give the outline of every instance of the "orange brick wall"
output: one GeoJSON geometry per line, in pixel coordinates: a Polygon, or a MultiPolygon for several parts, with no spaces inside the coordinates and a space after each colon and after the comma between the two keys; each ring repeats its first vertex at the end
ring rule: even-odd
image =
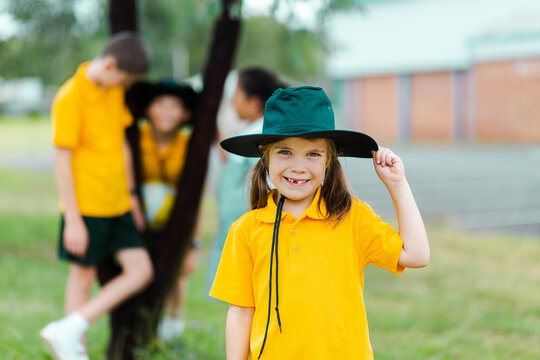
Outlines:
{"type": "MultiPolygon", "coordinates": [[[[450,71],[411,74],[409,78],[410,104],[409,123],[410,137],[411,141],[448,142],[456,140],[534,142],[540,141],[540,58],[536,59],[482,63],[475,64],[465,73],[454,74],[450,71]]],[[[399,79],[396,75],[366,77],[349,81],[349,115],[352,129],[365,132],[382,141],[393,141],[400,140],[400,116],[398,107],[399,93],[399,79]]]]}
{"type": "Polygon", "coordinates": [[[522,141],[527,142],[540,141],[540,59],[535,60],[526,60],[475,64],[476,80],[476,124],[478,140],[495,141],[522,141]]]}
{"type": "Polygon", "coordinates": [[[370,77],[362,79],[361,108],[362,127],[361,131],[365,132],[380,141],[396,141],[398,137],[398,131],[397,127],[398,123],[397,102],[398,91],[397,90],[397,78],[394,76],[383,76],[379,77],[370,77]]]}
{"type": "Polygon", "coordinates": [[[412,74],[410,78],[411,94],[411,111],[410,116],[411,136],[412,140],[441,141],[450,141],[452,138],[452,115],[451,72],[439,72],[437,73],[412,74]]]}
{"type": "Polygon", "coordinates": [[[348,82],[348,89],[349,121],[351,129],[358,131],[362,131],[362,105],[361,101],[362,93],[362,80],[358,79],[354,79],[348,82]]]}

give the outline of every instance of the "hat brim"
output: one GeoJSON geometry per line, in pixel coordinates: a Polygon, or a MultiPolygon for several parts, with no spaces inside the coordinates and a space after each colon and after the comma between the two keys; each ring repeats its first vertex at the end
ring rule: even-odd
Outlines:
{"type": "Polygon", "coordinates": [[[335,130],[331,131],[322,131],[297,134],[258,134],[238,136],[225,139],[220,142],[221,147],[229,152],[242,156],[249,157],[260,157],[259,146],[265,144],[275,142],[288,137],[315,138],[325,138],[333,140],[336,144],[339,156],[349,157],[372,158],[372,151],[378,151],[378,146],[374,139],[367,135],[359,132],[340,130],[335,130]]]}

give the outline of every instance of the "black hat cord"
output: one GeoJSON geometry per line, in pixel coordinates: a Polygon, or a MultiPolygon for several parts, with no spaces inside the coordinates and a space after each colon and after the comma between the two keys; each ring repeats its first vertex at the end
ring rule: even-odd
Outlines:
{"type": "Polygon", "coordinates": [[[258,358],[259,360],[263,352],[267,337],[270,319],[271,311],[272,280],[273,258],[275,251],[276,265],[275,271],[276,295],[276,305],[275,309],[277,317],[280,333],[282,332],[281,327],[281,323],[278,306],[279,304],[278,281],[278,244],[279,228],[281,220],[281,216],[285,197],[281,194],[278,201],[272,241],[272,246],[270,262],[269,285],[269,291],[268,308],[266,328],[262,346],[258,358]]]}

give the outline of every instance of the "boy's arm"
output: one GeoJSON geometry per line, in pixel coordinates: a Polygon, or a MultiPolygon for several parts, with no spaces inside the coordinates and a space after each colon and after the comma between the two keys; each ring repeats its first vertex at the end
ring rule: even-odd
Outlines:
{"type": "Polygon", "coordinates": [[[240,307],[230,304],[228,310],[226,326],[226,360],[247,360],[249,353],[249,346],[251,329],[254,312],[254,307],[240,307]]]}
{"type": "Polygon", "coordinates": [[[63,233],[62,235],[64,246],[70,253],[82,257],[86,252],[88,245],[88,232],[80,214],[75,194],[73,177],[71,163],[72,150],[68,148],[55,147],[55,161],[54,166],[58,190],[61,199],[64,204],[64,220],[65,224],[63,233]]]}
{"type": "Polygon", "coordinates": [[[124,138],[123,146],[124,150],[126,167],[126,172],[128,188],[130,192],[131,204],[131,210],[134,222],[137,228],[140,232],[144,231],[146,226],[145,219],[141,204],[139,197],[135,191],[135,178],[133,162],[131,149],[128,143],[126,138],[124,138]]]}
{"type": "Polygon", "coordinates": [[[393,153],[390,149],[384,148],[380,148],[377,152],[373,152],[373,160],[376,172],[387,188],[393,201],[396,211],[399,227],[399,234],[403,241],[403,248],[399,260],[399,265],[407,267],[416,268],[425,266],[429,263],[430,253],[428,239],[421,215],[417,206],[411,190],[405,176],[403,163],[400,158],[393,153]]]}

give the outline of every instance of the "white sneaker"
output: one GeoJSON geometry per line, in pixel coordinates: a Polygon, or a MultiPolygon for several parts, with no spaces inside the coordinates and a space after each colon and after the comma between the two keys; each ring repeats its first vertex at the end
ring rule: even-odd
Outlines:
{"type": "Polygon", "coordinates": [[[77,350],[79,354],[79,360],[89,360],[89,358],[86,348],[80,341],[77,346],[77,350]]]}
{"type": "Polygon", "coordinates": [[[51,322],[40,331],[40,336],[42,340],[52,356],[56,360],[81,360],[88,359],[87,354],[84,358],[84,346],[83,349],[82,355],[79,350],[81,345],[79,339],[74,338],[73,334],[68,331],[65,331],[64,327],[58,322],[51,322]]]}

